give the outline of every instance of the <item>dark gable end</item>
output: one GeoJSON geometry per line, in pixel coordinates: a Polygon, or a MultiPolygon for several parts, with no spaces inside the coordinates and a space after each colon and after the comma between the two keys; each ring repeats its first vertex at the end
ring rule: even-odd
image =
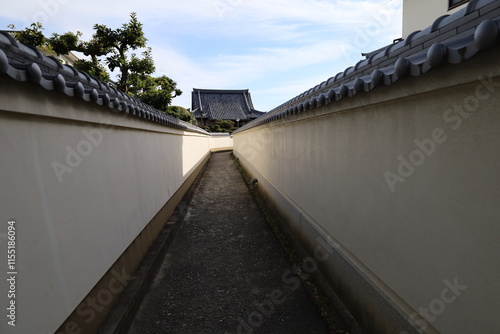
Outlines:
{"type": "Polygon", "coordinates": [[[248,90],[228,90],[198,89],[194,88],[192,94],[192,113],[201,125],[208,125],[216,120],[228,120],[246,123],[251,121],[265,114],[265,113],[254,109],[250,94],[248,90]]]}

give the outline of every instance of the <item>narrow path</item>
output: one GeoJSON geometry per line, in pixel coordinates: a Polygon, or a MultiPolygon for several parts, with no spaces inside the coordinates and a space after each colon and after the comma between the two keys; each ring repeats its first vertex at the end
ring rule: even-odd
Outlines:
{"type": "Polygon", "coordinates": [[[328,333],[327,327],[297,277],[291,273],[291,266],[251,195],[228,152],[214,153],[196,190],[185,219],[172,244],[129,330],[128,334],[157,334],[164,333],[185,334],[212,333],[216,334],[235,333],[269,333],[299,334],[328,333]]]}

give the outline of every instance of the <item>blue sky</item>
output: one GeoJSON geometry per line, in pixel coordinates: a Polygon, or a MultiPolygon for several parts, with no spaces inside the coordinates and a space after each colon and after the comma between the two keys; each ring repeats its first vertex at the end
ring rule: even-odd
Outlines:
{"type": "Polygon", "coordinates": [[[268,111],[353,65],[362,58],[361,53],[372,51],[390,43],[401,36],[402,12],[402,0],[345,1],[341,0],[159,0],[84,1],[74,0],[25,0],[11,3],[0,10],[0,26],[5,30],[10,22],[20,29],[36,21],[43,22],[46,36],[54,32],[81,31],[85,40],[91,37],[94,23],[104,24],[111,28],[116,28],[128,21],[130,12],[136,12],[148,39],[148,45],[152,47],[156,68],[156,75],[167,75],[176,81],[183,95],[174,99],[173,104],[189,108],[191,104],[191,92],[193,88],[228,89],[249,89],[256,110],[268,111]]]}

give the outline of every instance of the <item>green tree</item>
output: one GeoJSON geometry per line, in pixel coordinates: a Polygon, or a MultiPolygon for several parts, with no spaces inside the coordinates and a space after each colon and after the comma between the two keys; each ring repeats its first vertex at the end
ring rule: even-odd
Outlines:
{"type": "Polygon", "coordinates": [[[70,32],[60,35],[54,32],[52,36],[48,41],[50,48],[57,54],[67,54],[72,51],[80,52],[89,57],[90,57],[90,60],[84,59],[80,59],[73,65],[77,70],[88,73],[90,75],[102,81],[106,82],[110,82],[110,76],[106,68],[103,64],[99,57],[108,54],[111,50],[94,37],[89,41],[85,42],[80,40],[82,34],[78,30],[76,33],[70,32]]]}
{"type": "Polygon", "coordinates": [[[182,107],[178,106],[168,106],[165,112],[165,113],[185,121],[191,123],[193,123],[195,120],[194,116],[186,109],[182,107]]]}
{"type": "MultiPolygon", "coordinates": [[[[46,38],[44,35],[42,30],[44,29],[41,22],[31,23],[30,27],[26,28],[23,30],[14,32],[14,37],[20,42],[24,44],[33,46],[34,47],[41,47],[46,45],[46,38]]],[[[16,29],[15,25],[9,23],[8,27],[11,29],[16,29]]]]}
{"type": "Polygon", "coordinates": [[[136,13],[131,13],[129,22],[124,24],[120,28],[112,29],[105,25],[99,24],[94,25],[94,34],[90,40],[86,42],[80,40],[81,33],[68,32],[62,35],[53,34],[49,41],[54,51],[60,54],[65,54],[71,51],[78,51],[90,57],[91,61],[83,61],[78,64],[83,69],[88,70],[93,67],[98,67],[93,72],[88,74],[93,74],[100,78],[104,68],[100,64],[99,57],[104,56],[107,66],[111,72],[118,70],[118,81],[116,85],[119,90],[128,93],[132,85],[130,78],[132,73],[152,74],[155,70],[154,62],[152,57],[150,48],[143,52],[141,58],[131,51],[146,47],[147,40],[142,29],[142,24],[138,21],[136,13]]]}
{"type": "MultiPolygon", "coordinates": [[[[146,44],[147,40],[142,29],[143,24],[138,21],[136,13],[130,13],[130,20],[119,28],[113,29],[101,24],[95,24],[93,37],[88,41],[81,40],[82,34],[78,32],[67,32],[61,35],[54,33],[49,40],[45,38],[42,32],[43,28],[40,23],[33,24],[19,34],[23,41],[29,41],[31,45],[38,47],[44,46],[59,55],[75,51],[82,53],[90,58],[77,61],[74,65],[76,69],[87,73],[104,82],[110,82],[110,76],[108,70],[112,72],[118,70],[117,76],[118,80],[115,84],[118,89],[133,96],[147,104],[164,112],[168,112],[168,107],[171,103],[173,98],[182,94],[175,81],[166,76],[154,77],[155,67],[151,49],[146,44]],[[143,49],[140,57],[132,51],[143,49]]],[[[189,119],[188,114],[180,113],[182,117],[189,119]]]]}
{"type": "Polygon", "coordinates": [[[233,127],[234,129],[234,122],[230,120],[216,120],[215,124],[218,124],[222,129],[231,130],[233,127]]]}
{"type": "Polygon", "coordinates": [[[150,75],[142,73],[132,73],[130,76],[130,81],[132,86],[129,92],[133,96],[147,104],[148,104],[161,111],[168,111],[168,108],[171,103],[173,98],[182,94],[181,90],[177,88],[177,82],[166,76],[154,77],[150,75]]]}
{"type": "Polygon", "coordinates": [[[236,129],[234,126],[234,122],[230,120],[216,120],[214,124],[215,125],[210,126],[209,129],[210,132],[226,132],[231,133],[236,129]]]}
{"type": "MultiPolygon", "coordinates": [[[[80,38],[82,36],[81,32],[70,32],[60,35],[55,33],[49,38],[45,37],[42,30],[44,29],[41,23],[31,23],[31,26],[21,31],[14,33],[14,37],[21,43],[37,47],[46,52],[56,55],[62,55],[67,54],[71,51],[78,51],[90,57],[91,60],[81,59],[74,63],[74,67],[78,70],[86,73],[102,81],[107,82],[111,80],[108,72],[98,57],[105,55],[112,50],[103,46],[97,40],[93,39],[88,42],[81,41],[80,38]]],[[[15,29],[15,25],[9,25],[10,29],[15,29]]]]}
{"type": "Polygon", "coordinates": [[[143,58],[139,58],[135,53],[130,54],[130,50],[135,50],[146,47],[147,40],[142,29],[142,24],[138,21],[136,13],[131,13],[129,22],[122,25],[122,28],[111,29],[104,25],[94,24],[95,35],[94,33],[94,39],[99,42],[102,46],[111,51],[106,58],[108,66],[111,71],[119,70],[117,88],[126,93],[130,90],[131,84],[129,77],[131,73],[140,73],[148,75],[152,74],[155,70],[154,62],[152,57],[150,47],[142,53],[143,58]]]}
{"type": "Polygon", "coordinates": [[[99,60],[92,60],[78,59],[73,65],[76,69],[82,72],[85,72],[101,81],[106,82],[110,82],[110,77],[109,73],[99,60]]]}

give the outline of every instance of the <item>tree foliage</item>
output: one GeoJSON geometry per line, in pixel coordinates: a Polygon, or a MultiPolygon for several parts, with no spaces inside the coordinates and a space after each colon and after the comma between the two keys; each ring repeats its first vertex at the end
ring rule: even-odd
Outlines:
{"type": "Polygon", "coordinates": [[[94,39],[107,50],[111,50],[107,54],[106,60],[110,71],[119,70],[119,80],[116,87],[126,93],[130,90],[131,84],[129,77],[131,73],[141,73],[149,75],[155,71],[154,62],[151,55],[151,49],[149,48],[142,53],[143,58],[139,58],[135,53],[130,54],[130,50],[135,50],[146,47],[147,40],[142,29],[142,24],[138,21],[136,13],[131,13],[129,22],[122,25],[122,28],[112,29],[106,26],[98,24],[94,25],[95,34],[94,39]]]}
{"type": "MultiPolygon", "coordinates": [[[[131,51],[146,47],[147,40],[142,29],[142,24],[138,21],[136,13],[131,13],[129,22],[125,23],[120,28],[112,29],[102,24],[95,24],[93,28],[95,32],[89,41],[82,41],[80,32],[75,33],[69,32],[62,35],[54,34],[50,39],[50,43],[54,51],[58,54],[65,54],[71,51],[77,51],[89,56],[92,60],[80,63],[84,69],[94,66],[100,66],[99,57],[104,56],[106,65],[111,72],[118,70],[118,80],[116,83],[117,88],[123,92],[128,93],[132,85],[130,79],[131,73],[142,73],[150,75],[155,71],[155,67],[150,48],[143,52],[141,58],[131,51]]],[[[102,73],[101,68],[93,73],[102,73]]]]}
{"type": "Polygon", "coordinates": [[[97,60],[96,61],[92,60],[79,59],[74,63],[74,67],[80,71],[85,72],[101,81],[106,82],[110,82],[110,76],[106,68],[102,63],[97,60]]]}
{"type": "Polygon", "coordinates": [[[194,116],[186,109],[182,107],[178,106],[168,106],[165,112],[165,113],[190,123],[193,123],[195,120],[194,116]]]}
{"type": "Polygon", "coordinates": [[[207,127],[206,128],[207,131],[212,132],[226,132],[231,133],[236,129],[234,125],[234,122],[230,120],[216,120],[214,124],[214,125],[207,127]]]}
{"type": "Polygon", "coordinates": [[[106,67],[99,57],[103,56],[110,52],[111,50],[95,39],[95,36],[90,40],[86,42],[80,39],[82,35],[79,31],[75,33],[71,32],[67,32],[61,35],[54,33],[48,42],[52,50],[57,54],[67,54],[72,51],[80,52],[89,57],[90,57],[90,60],[84,59],[80,59],[74,64],[75,68],[88,74],[102,81],[106,82],[110,82],[110,76],[106,67]]]}
{"type": "Polygon", "coordinates": [[[167,111],[168,107],[171,103],[173,98],[182,94],[182,91],[176,87],[176,82],[166,76],[154,77],[150,75],[146,74],[133,73],[130,78],[133,87],[130,91],[130,93],[143,102],[156,107],[158,110],[167,111]]]}
{"type": "MultiPolygon", "coordinates": [[[[14,32],[14,37],[19,41],[24,44],[29,45],[36,47],[40,47],[45,45],[47,40],[42,31],[44,29],[41,23],[37,22],[31,24],[30,27],[26,28],[23,30],[14,32]]],[[[15,25],[9,23],[8,27],[12,29],[16,29],[15,25]]]]}
{"type": "MultiPolygon", "coordinates": [[[[91,39],[83,42],[81,32],[67,32],[61,35],[54,32],[50,38],[45,37],[42,32],[43,28],[40,23],[35,23],[21,32],[16,33],[15,37],[23,43],[39,47],[44,47],[57,55],[67,54],[72,51],[80,52],[91,59],[80,59],[74,64],[75,68],[105,82],[110,82],[110,72],[118,71],[117,79],[114,83],[117,89],[129,94],[159,110],[167,112],[173,98],[182,94],[175,81],[165,75],[158,77],[153,76],[155,69],[151,48],[147,47],[147,39],[142,29],[143,25],[139,22],[136,13],[131,13],[129,21],[118,28],[113,29],[101,24],[94,24],[94,33],[91,39]],[[139,56],[133,51],[142,51],[139,56]]],[[[180,113],[183,117],[188,118],[184,113],[180,113]]]]}

